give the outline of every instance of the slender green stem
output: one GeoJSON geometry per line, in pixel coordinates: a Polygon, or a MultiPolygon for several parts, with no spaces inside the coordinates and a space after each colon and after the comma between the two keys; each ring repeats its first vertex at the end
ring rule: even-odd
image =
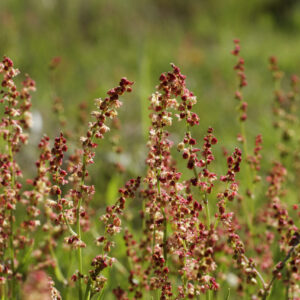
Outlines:
{"type": "MultiPolygon", "coordinates": [[[[14,263],[15,253],[13,242],[14,236],[14,211],[12,208],[10,211],[10,233],[9,244],[11,261],[12,277],[11,281],[10,282],[11,286],[10,291],[11,289],[11,295],[8,296],[11,296],[14,300],[15,296],[15,292],[16,284],[14,276],[15,274],[15,267],[14,263]]],[[[13,191],[15,184],[15,174],[13,164],[14,166],[13,148],[12,143],[10,139],[13,134],[13,129],[11,125],[11,117],[12,116],[8,115],[9,125],[9,134],[7,142],[8,146],[8,151],[9,159],[11,166],[10,165],[11,178],[11,182],[10,186],[13,191]]],[[[10,109],[12,107],[12,103],[10,100],[8,104],[10,109]]]]}
{"type": "Polygon", "coordinates": [[[154,223],[153,235],[152,238],[152,256],[154,254],[154,250],[156,241],[156,227],[154,223]]]}
{"type": "Polygon", "coordinates": [[[247,138],[246,134],[245,123],[244,121],[240,121],[241,132],[243,140],[243,148],[246,160],[248,157],[248,151],[247,138]]]}
{"type": "MultiPolygon", "coordinates": [[[[184,291],[186,294],[187,288],[187,280],[186,271],[184,269],[183,277],[184,291]]],[[[186,252],[187,252],[187,248],[185,240],[183,240],[183,245],[186,252]]],[[[186,264],[186,254],[184,257],[184,267],[186,264]]]]}
{"type": "Polygon", "coordinates": [[[15,270],[14,263],[14,247],[13,242],[14,226],[14,222],[13,220],[14,216],[12,208],[10,211],[10,228],[11,232],[10,237],[10,250],[11,260],[11,264],[13,275],[15,270]]]}
{"type": "Polygon", "coordinates": [[[247,163],[248,155],[248,151],[247,138],[245,126],[245,122],[241,121],[240,120],[241,131],[243,139],[243,149],[245,158],[247,165],[247,178],[249,186],[249,189],[252,195],[253,198],[254,196],[254,186],[253,182],[255,178],[254,179],[254,175],[255,175],[248,162],[247,163]]]}
{"type": "MultiPolygon", "coordinates": [[[[52,246],[51,239],[51,234],[49,231],[49,235],[48,240],[50,253],[55,262],[55,266],[54,271],[56,276],[59,281],[65,284],[66,284],[67,281],[62,272],[57,258],[52,246]]],[[[72,234],[76,234],[71,228],[64,214],[64,207],[62,211],[63,218],[67,225],[70,231],[74,233],[72,234]]],[[[58,200],[60,203],[61,197],[61,195],[58,195],[58,200]]],[[[58,178],[58,170],[56,173],[56,178],[58,178]]]]}
{"type": "MultiPolygon", "coordinates": [[[[73,253],[71,250],[69,253],[69,261],[68,268],[66,272],[66,277],[69,278],[71,277],[72,264],[73,260],[73,253]]],[[[69,293],[70,287],[71,286],[67,285],[64,290],[64,298],[62,299],[68,300],[69,298],[69,293]]]]}
{"type": "Polygon", "coordinates": [[[91,296],[91,280],[89,279],[86,289],[84,299],[86,300],[90,300],[91,296]]]}
{"type": "MultiPolygon", "coordinates": [[[[248,188],[251,195],[253,192],[253,180],[254,180],[251,168],[247,161],[248,157],[248,150],[246,132],[245,128],[245,124],[242,120],[241,122],[240,120],[241,132],[243,139],[243,150],[246,163],[247,167],[247,172],[246,177],[247,175],[247,180],[248,188]]],[[[251,204],[251,213],[249,210],[247,201],[244,199],[242,204],[247,223],[248,226],[251,232],[253,228],[252,224],[252,220],[254,212],[254,209],[253,200],[251,196],[250,200],[252,201],[251,204]]]]}
{"type": "MultiPolygon", "coordinates": [[[[9,241],[10,252],[11,260],[12,275],[11,286],[11,295],[14,300],[15,297],[15,288],[16,286],[14,278],[15,273],[15,269],[14,260],[15,254],[13,242],[14,236],[14,211],[12,208],[10,211],[10,232],[11,230],[9,241]]],[[[11,141],[9,139],[8,144],[9,158],[11,166],[10,168],[11,174],[11,189],[13,189],[15,184],[15,175],[13,165],[14,162],[13,153],[11,141]]]]}
{"type": "Polygon", "coordinates": [[[167,220],[166,215],[164,209],[162,209],[162,212],[164,220],[164,227],[163,244],[163,253],[165,261],[166,266],[167,264],[167,220]]]}
{"type": "Polygon", "coordinates": [[[207,290],[206,295],[206,300],[211,300],[211,291],[209,290],[207,290]]]}
{"type": "MultiPolygon", "coordinates": [[[[79,289],[79,300],[83,300],[82,281],[81,277],[83,274],[83,264],[82,253],[82,249],[83,248],[79,247],[77,253],[78,257],[79,271],[78,285],[79,289]]],[[[81,241],[81,235],[80,214],[80,210],[82,203],[83,198],[82,194],[78,201],[76,212],[76,216],[77,234],[78,239],[81,241]]],[[[86,152],[84,152],[82,159],[82,174],[80,184],[80,188],[84,185],[86,173],[86,161],[87,157],[85,153],[86,152]]],[[[89,279],[86,289],[89,290],[90,288],[91,282],[89,279]]],[[[93,130],[91,138],[91,140],[93,140],[95,136],[95,130],[93,130]]],[[[86,151],[84,149],[84,147],[82,151],[86,151]]]]}
{"type": "MultiPolygon", "coordinates": [[[[66,224],[68,229],[70,233],[70,234],[74,235],[78,235],[77,234],[72,228],[67,219],[65,215],[65,211],[63,206],[62,211],[62,213],[63,219],[65,223],[66,224]]],[[[62,201],[61,200],[61,195],[58,195],[58,202],[62,201]]],[[[59,176],[59,172],[57,170],[56,174],[56,178],[60,177],[59,176]]],[[[59,185],[59,184],[58,180],[56,183],[59,185]]]]}
{"type": "MultiPolygon", "coordinates": [[[[77,255],[78,253],[79,274],[78,282],[79,290],[79,299],[82,300],[82,282],[81,277],[83,273],[82,255],[82,250],[80,246],[78,249],[77,255]]],[[[80,216],[80,210],[82,199],[81,197],[78,202],[77,213],[77,235],[79,240],[81,240],[81,233],[80,216]]]]}
{"type": "MultiPolygon", "coordinates": [[[[260,280],[262,287],[265,288],[266,286],[266,284],[262,276],[258,270],[254,267],[253,268],[253,269],[256,274],[260,280]]],[[[248,264],[249,260],[246,256],[247,255],[243,255],[244,260],[245,260],[248,264]]]]}
{"type": "Polygon", "coordinates": [[[156,289],[156,300],[159,300],[160,299],[159,295],[159,291],[160,290],[156,289]]]}
{"type": "MultiPolygon", "coordinates": [[[[248,156],[248,152],[247,139],[245,127],[245,122],[240,119],[241,120],[239,120],[241,133],[243,141],[242,142],[243,146],[243,150],[246,162],[247,168],[247,176],[248,188],[251,195],[253,192],[253,181],[254,179],[251,168],[247,161],[248,156]]],[[[242,204],[245,217],[246,217],[246,221],[250,231],[253,233],[253,225],[252,227],[254,212],[254,205],[253,201],[254,201],[253,197],[250,198],[251,202],[251,211],[249,211],[248,206],[248,204],[246,200],[245,201],[244,199],[242,204]]],[[[237,91],[241,93],[241,89],[239,86],[237,91]]],[[[242,113],[241,111],[240,115],[241,117],[242,113]]]]}
{"type": "MultiPolygon", "coordinates": [[[[203,202],[205,207],[205,211],[207,224],[207,228],[210,229],[211,222],[210,219],[210,215],[208,199],[206,191],[203,196],[203,202]]],[[[199,178],[195,165],[193,168],[194,174],[198,181],[199,178]]]]}
{"type": "MultiPolygon", "coordinates": [[[[77,253],[78,257],[79,275],[78,281],[79,293],[79,300],[83,300],[82,283],[81,277],[83,273],[82,251],[82,250],[81,246],[80,248],[79,246],[78,249],[77,253]]],[[[77,236],[80,241],[81,241],[81,234],[80,215],[80,210],[82,203],[82,196],[81,196],[78,201],[76,212],[76,218],[77,232],[77,236]]],[[[82,160],[82,175],[80,185],[81,187],[84,183],[85,176],[86,170],[86,156],[84,153],[82,160]]]]}
{"type": "Polygon", "coordinates": [[[206,213],[207,223],[207,227],[209,231],[211,223],[210,218],[210,214],[208,201],[207,196],[207,195],[205,192],[204,199],[204,204],[206,213]]]}
{"type": "Polygon", "coordinates": [[[54,271],[56,276],[58,280],[59,281],[65,284],[66,284],[67,281],[64,276],[59,265],[57,258],[54,251],[53,250],[52,243],[51,245],[51,241],[49,238],[49,247],[50,253],[55,262],[55,266],[54,271]]]}
{"type": "Polygon", "coordinates": [[[230,298],[230,288],[228,288],[228,290],[225,300],[229,300],[230,298]]]}
{"type": "Polygon", "coordinates": [[[288,283],[286,287],[285,295],[285,299],[288,300],[290,299],[289,295],[290,283],[290,273],[288,273],[288,277],[287,275],[288,279],[287,277],[288,283]]]}
{"type": "MultiPolygon", "coordinates": [[[[220,214],[216,221],[214,225],[214,229],[216,230],[219,223],[220,221],[220,216],[221,218],[220,214]]],[[[226,211],[227,202],[227,199],[225,197],[224,202],[224,207],[226,211]]],[[[227,182],[226,186],[225,191],[227,191],[230,185],[230,182],[227,182]]]]}
{"type": "Polygon", "coordinates": [[[64,210],[62,210],[62,214],[64,221],[65,222],[70,233],[70,234],[74,235],[78,235],[77,234],[72,228],[67,219],[65,215],[64,210]]]}
{"type": "Polygon", "coordinates": [[[100,300],[103,298],[105,287],[106,284],[105,284],[102,289],[97,299],[100,300]]]}
{"type": "MultiPolygon", "coordinates": [[[[167,220],[165,212],[163,207],[161,207],[161,211],[163,216],[163,224],[164,228],[163,237],[163,253],[166,266],[167,264],[167,220]]],[[[156,179],[157,177],[157,189],[159,200],[161,197],[160,176],[161,172],[161,167],[163,158],[161,153],[161,149],[159,150],[160,154],[160,166],[157,170],[156,179]]],[[[159,137],[159,149],[162,138],[163,133],[162,129],[161,129],[159,137]]],[[[153,249],[152,249],[154,252],[155,240],[155,227],[154,229],[154,234],[153,245],[153,249]]]]}
{"type": "Polygon", "coordinates": [[[247,203],[247,201],[248,200],[244,199],[242,201],[242,207],[246,220],[248,227],[251,233],[253,233],[253,227],[252,222],[249,215],[249,211],[247,203]]]}
{"type": "MultiPolygon", "coordinates": [[[[264,300],[268,299],[271,290],[274,282],[276,279],[276,275],[278,274],[274,274],[269,284],[267,286],[265,283],[264,288],[264,295],[262,299],[264,300]]],[[[288,260],[289,260],[296,248],[300,243],[300,237],[292,248],[291,248],[286,256],[282,262],[282,264],[281,271],[284,268],[288,260]]]]}
{"type": "Polygon", "coordinates": [[[6,300],[6,284],[3,284],[1,287],[1,300],[6,300]]]}
{"type": "MultiPolygon", "coordinates": [[[[58,280],[64,284],[66,284],[67,281],[62,272],[57,258],[55,252],[54,252],[51,240],[51,233],[49,230],[48,238],[48,242],[50,254],[52,257],[55,263],[55,265],[54,269],[55,275],[58,280]]],[[[49,222],[49,217],[47,214],[47,222],[49,222]]]]}

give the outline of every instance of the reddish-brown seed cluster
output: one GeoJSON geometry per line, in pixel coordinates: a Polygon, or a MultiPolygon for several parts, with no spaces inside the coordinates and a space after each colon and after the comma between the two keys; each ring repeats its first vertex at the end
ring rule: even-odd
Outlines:
{"type": "MultiPolygon", "coordinates": [[[[138,179],[132,179],[127,182],[124,188],[119,189],[120,196],[117,202],[113,205],[106,208],[106,214],[102,216],[101,215],[101,220],[105,225],[105,233],[109,235],[113,235],[120,232],[121,228],[121,221],[120,216],[122,215],[123,211],[125,208],[126,199],[135,197],[135,192],[136,192],[140,185],[140,177],[136,178],[138,179]]],[[[102,242],[107,239],[105,239],[101,237],[100,240],[102,242]]],[[[109,246],[104,246],[105,249],[109,246]]],[[[106,251],[109,252],[109,250],[106,251]]],[[[99,243],[99,238],[98,241],[99,243]]]]}
{"type": "Polygon", "coordinates": [[[237,76],[239,80],[239,85],[237,90],[235,93],[235,98],[240,101],[239,108],[240,116],[239,118],[241,122],[242,122],[246,121],[247,117],[247,111],[248,103],[243,100],[243,96],[242,91],[243,88],[248,85],[245,73],[244,71],[245,71],[244,65],[245,63],[244,59],[240,56],[240,46],[239,44],[240,42],[237,38],[235,41],[234,39],[235,48],[232,52],[233,55],[236,56],[238,61],[234,67],[234,69],[236,72],[237,76]]]}
{"type": "MultiPolygon", "coordinates": [[[[109,129],[106,124],[108,119],[114,119],[117,115],[117,110],[121,104],[119,98],[123,93],[131,91],[132,82],[122,77],[119,86],[107,92],[108,97],[103,100],[99,99],[96,101],[99,111],[91,112],[96,121],[90,123],[86,136],[81,138],[82,147],[67,159],[64,159],[68,149],[66,139],[62,133],[55,139],[51,150],[48,136],[44,136],[39,144],[40,156],[36,164],[38,174],[34,180],[26,180],[33,188],[22,193],[22,203],[27,205],[28,219],[21,223],[21,228],[25,231],[29,229],[32,231],[40,225],[39,217],[42,209],[47,218],[42,225],[43,230],[47,233],[45,237],[45,244],[40,248],[41,252],[36,254],[36,258],[39,262],[38,268],[53,267],[56,273],[61,273],[59,263],[54,255],[53,248],[56,244],[55,239],[64,234],[66,230],[71,236],[63,238],[68,248],[79,250],[86,247],[78,227],[84,231],[88,230],[90,212],[88,205],[94,193],[94,186],[85,185],[85,180],[88,175],[87,165],[93,162],[94,150],[97,146],[93,138],[102,138],[109,129]],[[76,222],[77,229],[72,228],[76,222]],[[62,168],[65,164],[66,169],[62,168]]],[[[127,183],[124,189],[120,189],[121,196],[115,206],[107,208],[107,212],[110,216],[106,224],[107,228],[106,234],[113,234],[121,224],[120,215],[124,209],[125,199],[133,196],[134,192],[138,187],[140,182],[139,178],[127,183]]],[[[98,266],[93,263],[94,271],[88,276],[82,274],[81,268],[73,277],[78,279],[87,278],[87,282],[93,283],[93,293],[98,292],[102,289],[106,279],[100,275],[94,280],[91,275],[97,273],[98,266]]],[[[14,242],[20,244],[30,246],[33,240],[17,235],[14,242]]],[[[23,87],[20,98],[24,99],[22,109],[26,109],[24,103],[30,99],[28,91],[23,87]]],[[[100,237],[97,242],[106,242],[103,248],[107,254],[114,243],[107,239],[102,241],[100,237]]],[[[12,174],[12,162],[10,157],[6,156],[9,173],[12,174]]],[[[26,87],[34,86],[28,77],[23,84],[26,87]]],[[[17,143],[11,143],[13,152],[17,152],[17,143]]],[[[18,171],[18,166],[14,165],[14,172],[18,171]]],[[[25,129],[27,124],[20,119],[25,129]]],[[[19,183],[14,182],[19,189],[19,183]]],[[[14,208],[14,203],[8,206],[14,208]]],[[[7,273],[12,273],[9,267],[7,273]]],[[[6,168],[1,168],[2,173],[6,168]]],[[[88,284],[88,288],[92,287],[88,284]]]]}
{"type": "Polygon", "coordinates": [[[240,87],[242,87],[247,86],[246,75],[245,77],[244,70],[244,64],[245,62],[243,58],[241,57],[240,56],[240,41],[237,39],[234,40],[235,47],[233,51],[231,53],[238,58],[238,61],[234,68],[236,71],[240,81],[240,87]]]}
{"type": "MultiPolygon", "coordinates": [[[[122,104],[118,98],[126,92],[131,92],[131,87],[134,83],[123,77],[120,82],[119,86],[112,89],[107,92],[108,96],[104,100],[100,99],[96,99],[96,105],[98,109],[92,112],[91,114],[96,120],[93,122],[89,123],[89,129],[84,137],[81,137],[81,141],[84,152],[84,156],[83,165],[89,164],[93,163],[93,158],[95,154],[92,149],[96,148],[97,144],[94,142],[94,138],[101,139],[103,138],[105,133],[109,132],[109,127],[105,123],[107,119],[114,119],[118,115],[117,110],[122,104]]],[[[83,174],[84,177],[84,171],[83,174]]]]}
{"type": "Polygon", "coordinates": [[[127,182],[124,188],[119,189],[120,196],[115,204],[106,208],[106,213],[100,218],[103,223],[105,228],[104,235],[98,237],[96,241],[97,245],[102,246],[102,255],[99,255],[94,258],[91,264],[93,268],[89,273],[89,279],[91,283],[89,287],[92,291],[92,293],[98,293],[103,291],[104,285],[107,279],[101,273],[102,270],[108,267],[111,267],[115,259],[108,256],[111,251],[111,249],[114,245],[114,241],[111,241],[111,237],[120,232],[122,223],[121,219],[125,206],[126,199],[134,197],[136,192],[140,185],[140,179],[139,177],[136,179],[132,179],[127,182]]]}
{"type": "Polygon", "coordinates": [[[276,265],[273,270],[273,277],[270,284],[265,289],[262,294],[265,298],[272,284],[275,279],[285,281],[288,286],[288,293],[292,294],[300,292],[297,282],[299,282],[299,274],[297,266],[300,257],[299,250],[300,238],[299,229],[289,214],[286,206],[281,199],[285,196],[284,185],[287,175],[287,171],[283,166],[283,165],[277,162],[274,165],[270,173],[267,178],[269,185],[266,195],[268,197],[269,201],[267,208],[262,213],[262,221],[275,230],[274,235],[279,235],[278,241],[280,250],[281,250],[283,259],[278,263],[276,265]]]}
{"type": "Polygon", "coordinates": [[[300,81],[298,76],[294,75],[290,76],[290,89],[286,91],[283,86],[282,80],[284,76],[283,72],[280,69],[276,57],[271,57],[269,61],[270,63],[270,69],[272,73],[274,82],[274,96],[273,110],[274,120],[273,124],[275,129],[280,133],[281,139],[278,143],[278,149],[284,163],[288,163],[287,158],[290,158],[290,162],[286,166],[295,174],[294,179],[294,184],[299,186],[300,178],[300,166],[299,143],[299,137],[296,132],[299,125],[299,100],[298,102],[299,94],[299,83],[300,81]]]}
{"type": "Polygon", "coordinates": [[[61,300],[62,298],[60,294],[56,288],[54,287],[54,283],[52,279],[48,276],[46,272],[42,270],[36,270],[38,271],[34,271],[30,272],[23,287],[22,292],[22,299],[27,300],[32,300],[40,298],[40,299],[49,300],[61,300]]]}
{"type": "MultiPolygon", "coordinates": [[[[115,295],[116,299],[121,300],[128,300],[129,298],[128,299],[128,294],[119,286],[113,290],[113,294],[115,295]]],[[[140,298],[136,297],[134,298],[138,299],[140,298]]]]}
{"type": "MultiPolygon", "coordinates": [[[[239,185],[236,179],[236,175],[240,170],[240,165],[242,161],[242,154],[240,150],[236,148],[233,155],[227,157],[227,164],[228,168],[226,176],[221,176],[219,179],[227,184],[226,188],[223,192],[218,194],[218,204],[219,214],[216,215],[222,223],[224,227],[224,232],[228,238],[227,241],[228,244],[231,249],[232,256],[241,272],[240,277],[245,277],[247,283],[252,284],[258,283],[256,279],[259,274],[257,270],[253,259],[247,258],[246,253],[245,246],[238,232],[240,226],[237,222],[236,218],[233,212],[228,212],[226,208],[228,201],[232,201],[238,197],[238,191],[239,185]]],[[[240,284],[240,291],[242,292],[242,287],[240,284]]]]}
{"type": "MultiPolygon", "coordinates": [[[[49,138],[45,135],[41,140],[38,146],[40,153],[39,158],[36,162],[37,171],[37,175],[34,180],[28,179],[26,183],[30,185],[30,189],[23,191],[22,196],[22,202],[27,208],[28,219],[23,222],[21,226],[25,229],[31,224],[31,228],[34,220],[35,220],[34,224],[37,226],[40,225],[39,217],[41,213],[41,209],[40,204],[43,203],[45,208],[47,207],[46,200],[51,190],[51,182],[48,175],[49,166],[48,168],[49,161],[51,157],[51,153],[49,143],[49,138]]],[[[51,220],[55,216],[51,213],[52,209],[48,209],[44,211],[51,220]]]]}
{"type": "MultiPolygon", "coordinates": [[[[252,156],[249,155],[247,158],[247,162],[248,162],[252,170],[256,172],[260,171],[261,165],[260,166],[262,157],[261,153],[262,147],[262,135],[260,134],[256,136],[255,141],[255,145],[252,156]]],[[[259,178],[255,178],[255,181],[259,181],[259,178]]]]}
{"type": "MultiPolygon", "coordinates": [[[[291,75],[290,82],[291,90],[286,92],[281,86],[281,81],[284,74],[280,70],[277,63],[277,59],[274,57],[270,57],[270,69],[272,73],[275,86],[274,94],[275,96],[275,100],[273,106],[273,113],[275,118],[274,125],[275,128],[279,128],[282,136],[282,141],[286,144],[295,138],[295,134],[293,128],[298,121],[297,116],[297,111],[299,111],[299,106],[296,99],[299,94],[299,78],[295,75],[291,75]]],[[[282,155],[287,155],[288,153],[282,149],[282,155]]],[[[286,151],[289,147],[285,145],[286,151]]],[[[280,147],[284,147],[283,145],[280,147]]]]}
{"type": "Polygon", "coordinates": [[[285,168],[279,163],[275,163],[274,166],[267,179],[269,183],[269,187],[267,192],[267,196],[269,199],[269,210],[265,212],[267,213],[267,217],[266,222],[273,226],[281,236],[279,242],[282,250],[284,250],[287,254],[290,241],[293,238],[294,234],[298,232],[298,229],[289,215],[288,211],[284,204],[281,201],[281,199],[284,195],[283,185],[286,179],[287,172],[285,168]]]}
{"type": "Polygon", "coordinates": [[[33,242],[26,236],[26,229],[34,229],[38,224],[38,222],[32,221],[25,223],[25,234],[17,233],[14,228],[15,218],[14,213],[17,203],[21,202],[21,197],[20,192],[22,185],[18,179],[22,176],[22,172],[15,159],[16,152],[19,152],[21,146],[27,142],[27,134],[23,131],[29,128],[32,123],[30,110],[31,104],[31,97],[30,92],[35,90],[35,82],[27,76],[22,83],[22,87],[19,91],[14,81],[14,77],[18,75],[19,71],[14,68],[12,60],[5,56],[0,64],[0,74],[2,77],[0,95],[0,102],[4,107],[4,114],[0,122],[0,136],[3,142],[3,150],[0,155],[0,227],[0,250],[1,262],[0,275],[3,280],[9,279],[12,282],[20,276],[15,269],[16,251],[30,245],[33,242]]]}
{"type": "Polygon", "coordinates": [[[280,70],[278,64],[278,62],[277,57],[273,56],[272,55],[269,59],[269,64],[270,64],[269,66],[271,71],[273,75],[274,80],[278,80],[282,78],[283,74],[280,70]]]}
{"type": "Polygon", "coordinates": [[[228,168],[227,173],[226,175],[220,177],[220,180],[227,183],[227,187],[223,193],[219,193],[218,196],[219,201],[218,204],[220,216],[221,219],[226,219],[226,215],[222,215],[225,213],[226,199],[230,200],[228,201],[233,201],[234,199],[238,194],[238,184],[236,180],[236,175],[240,170],[240,165],[242,160],[241,155],[242,155],[241,151],[237,148],[236,148],[232,156],[228,156],[227,159],[227,164],[228,168]]]}
{"type": "MultiPolygon", "coordinates": [[[[213,186],[212,182],[216,179],[216,175],[208,170],[208,166],[214,159],[211,146],[217,144],[217,139],[212,135],[213,129],[209,129],[202,149],[195,148],[197,142],[191,135],[189,128],[199,124],[199,117],[191,110],[196,101],[196,97],[186,88],[185,77],[176,66],[172,65],[173,71],[161,75],[158,90],[150,99],[151,103],[150,109],[151,113],[152,126],[149,131],[148,154],[146,161],[148,168],[147,176],[144,181],[148,186],[141,191],[145,204],[145,210],[141,213],[144,229],[141,241],[134,240],[133,235],[127,230],[124,237],[127,248],[127,256],[132,262],[132,267],[129,278],[130,291],[135,293],[136,299],[141,298],[145,290],[161,290],[161,299],[170,299],[176,294],[181,298],[187,297],[192,298],[209,290],[214,290],[219,287],[211,273],[217,268],[213,256],[214,252],[213,248],[218,238],[213,229],[209,230],[201,221],[200,214],[202,210],[202,196],[197,200],[192,196],[191,185],[199,186],[200,193],[208,194],[213,186]],[[180,181],[182,173],[177,171],[171,152],[172,142],[168,139],[169,133],[166,128],[172,124],[173,110],[179,110],[178,119],[185,121],[187,130],[183,140],[177,147],[183,154],[183,158],[188,160],[187,167],[195,172],[197,178],[185,181],[180,181]],[[171,272],[180,275],[183,284],[175,287],[171,284],[170,277],[171,272]],[[143,261],[150,261],[147,265],[143,265],[143,261]]],[[[117,289],[119,300],[126,294],[122,289],[117,289]]]]}
{"type": "Polygon", "coordinates": [[[52,180],[59,186],[51,188],[53,189],[52,193],[54,193],[57,195],[61,195],[61,189],[58,187],[66,184],[69,182],[64,178],[67,174],[67,172],[61,168],[63,162],[64,154],[67,150],[66,140],[61,132],[60,136],[55,138],[54,146],[51,151],[51,157],[49,162],[50,168],[49,172],[50,171],[52,175],[52,180]]]}

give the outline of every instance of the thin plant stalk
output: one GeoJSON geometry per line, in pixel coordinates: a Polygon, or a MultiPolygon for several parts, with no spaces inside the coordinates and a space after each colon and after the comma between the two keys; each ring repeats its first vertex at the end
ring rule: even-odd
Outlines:
{"type": "MultiPolygon", "coordinates": [[[[78,247],[77,253],[78,257],[78,265],[79,271],[78,286],[79,296],[79,300],[83,300],[82,283],[81,277],[83,273],[82,251],[81,247],[78,247]]],[[[81,234],[80,215],[80,209],[82,202],[82,197],[80,197],[78,201],[76,212],[76,218],[77,236],[80,241],[81,239],[81,234]]],[[[83,163],[82,171],[82,175],[81,182],[80,181],[81,187],[84,183],[84,179],[86,170],[86,158],[84,154],[82,163],[83,163]]]]}

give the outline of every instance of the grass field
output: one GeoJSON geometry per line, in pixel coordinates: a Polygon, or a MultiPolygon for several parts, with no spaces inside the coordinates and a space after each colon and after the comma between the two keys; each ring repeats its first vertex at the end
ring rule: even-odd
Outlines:
{"type": "MultiPolygon", "coordinates": [[[[299,96],[297,76],[300,69],[300,4],[296,1],[261,1],[214,0],[210,1],[120,0],[25,1],[0,1],[0,55],[10,57],[21,73],[13,79],[21,96],[15,104],[12,85],[4,79],[1,108],[0,140],[1,154],[1,221],[0,262],[1,299],[60,299],[49,295],[48,274],[64,299],[299,299],[299,152],[299,96]],[[33,124],[29,130],[29,108],[21,106],[25,98],[30,102],[33,124]],[[31,81],[25,82],[26,96],[21,88],[26,73],[35,80],[36,92],[31,81]],[[18,126],[29,133],[28,142],[18,150],[23,138],[18,126]],[[240,40],[240,51],[237,56],[231,55],[236,37],[240,40]],[[183,84],[170,64],[174,63],[186,77],[183,84]],[[189,123],[187,118],[194,113],[200,117],[199,125],[189,123]],[[116,262],[97,260],[90,264],[97,255],[116,258],[116,262]],[[242,163],[238,162],[239,153],[232,154],[233,165],[227,162],[236,147],[241,149],[242,163]],[[248,86],[240,87],[244,72],[248,86]],[[262,149],[255,139],[260,133],[262,137],[262,149]],[[234,173],[233,178],[221,179],[229,171],[234,173]],[[275,56],[278,62],[270,66],[270,56],[275,56]],[[45,133],[50,138],[38,147],[45,133]],[[126,199],[125,210],[122,205],[119,194],[126,199]],[[174,114],[185,114],[179,123],[174,114]],[[197,96],[197,104],[193,102],[190,90],[197,96]],[[237,91],[243,95],[243,99],[235,100],[237,91]],[[164,72],[172,72],[165,79],[160,76],[164,72]],[[95,98],[102,98],[103,102],[94,105],[95,98]],[[88,162],[95,151],[94,165],[88,162]],[[246,109],[247,121],[240,120],[246,109]],[[161,93],[158,99],[151,97],[155,92],[161,93]],[[120,108],[114,97],[124,102],[120,108]],[[116,246],[111,249],[108,241],[114,241],[116,246]],[[118,110],[118,118],[114,119],[114,110],[118,110]],[[176,171],[182,173],[180,179],[175,176],[176,171]],[[245,61],[236,67],[240,57],[245,61]],[[168,143],[168,139],[175,143],[172,148],[168,143]],[[122,81],[123,76],[134,82],[122,81]],[[129,179],[137,180],[124,186],[129,179]],[[172,125],[167,117],[172,113],[172,125]],[[93,144],[98,134],[97,148],[93,144]],[[214,156],[210,165],[210,150],[214,156]],[[234,192],[233,201],[227,199],[234,192]],[[177,163],[175,171],[172,159],[177,163]],[[104,102],[108,92],[109,101],[104,102]],[[175,97],[178,104],[171,103],[175,97]],[[103,123],[110,127],[109,133],[103,123]],[[23,177],[17,172],[21,168],[23,177]],[[214,183],[214,172],[218,179],[214,183]]],[[[11,69],[10,60],[3,59],[1,82],[11,69]]]]}

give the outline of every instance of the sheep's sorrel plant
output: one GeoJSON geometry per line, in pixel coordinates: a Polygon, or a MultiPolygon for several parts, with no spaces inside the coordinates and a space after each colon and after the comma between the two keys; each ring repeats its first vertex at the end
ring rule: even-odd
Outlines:
{"type": "MultiPolygon", "coordinates": [[[[279,82],[282,74],[274,57],[270,60],[275,83],[274,126],[279,129],[282,138],[277,159],[267,170],[263,169],[262,135],[258,134],[252,143],[247,131],[247,104],[242,93],[247,84],[244,59],[240,55],[240,41],[236,40],[232,54],[237,57],[236,72],[239,83],[234,97],[239,101],[237,118],[240,128],[237,145],[223,151],[225,159],[218,155],[222,138],[216,138],[217,133],[210,127],[203,129],[195,109],[197,98],[186,86],[186,78],[173,63],[171,71],[161,74],[156,89],[149,99],[150,122],[144,174],[137,174],[133,180],[128,178],[118,190],[119,195],[114,205],[107,205],[97,192],[97,178],[93,179],[89,172],[97,162],[96,148],[115,123],[121,103],[120,97],[131,90],[132,82],[122,77],[118,86],[108,91],[105,99],[96,99],[96,108],[91,114],[92,119],[81,132],[86,132],[76,140],[75,134],[68,135],[65,122],[60,122],[63,131],[52,141],[45,134],[38,145],[39,156],[36,162],[36,176],[29,179],[26,170],[22,170],[16,160],[22,160],[21,146],[27,142],[27,131],[31,125],[31,92],[35,90],[35,82],[27,76],[19,90],[13,79],[19,72],[8,57],[4,57],[0,67],[2,78],[1,99],[0,152],[0,293],[1,299],[121,299],[300,299],[300,256],[299,252],[300,236],[298,227],[300,212],[298,208],[299,162],[298,77],[292,76],[292,92],[285,93],[279,82]],[[174,126],[182,126],[183,133],[179,141],[173,138],[174,126]],[[205,133],[202,142],[197,139],[200,132],[205,133]]],[[[60,99],[54,103],[60,119],[64,120],[62,103],[60,99]]],[[[278,142],[274,133],[274,144],[278,142]]],[[[127,171],[122,168],[124,178],[127,171]]]]}

